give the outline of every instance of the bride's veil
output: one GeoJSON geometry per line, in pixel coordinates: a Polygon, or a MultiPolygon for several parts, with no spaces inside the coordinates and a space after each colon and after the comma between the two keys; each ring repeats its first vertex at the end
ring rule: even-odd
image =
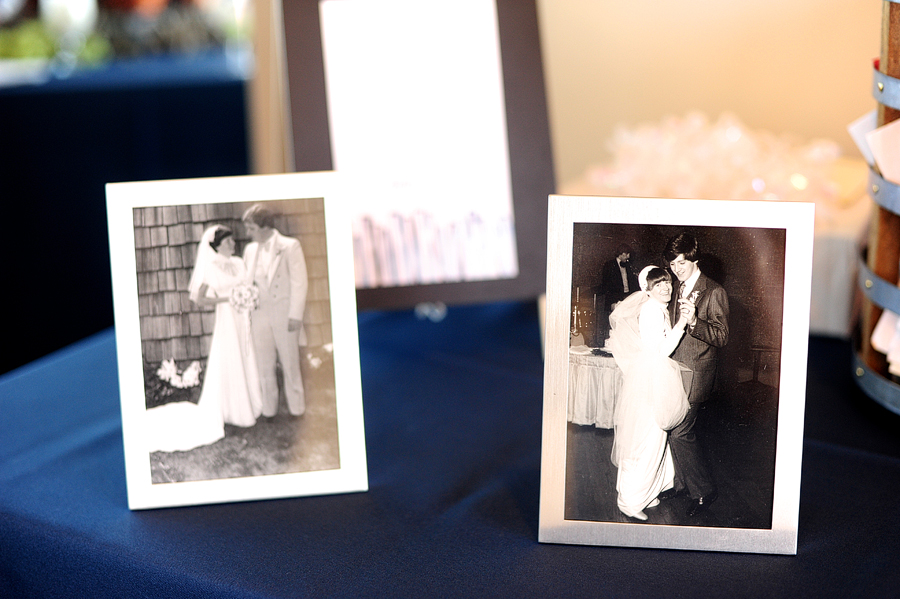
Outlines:
{"type": "Polygon", "coordinates": [[[194,269],[188,287],[190,300],[196,303],[198,301],[200,289],[206,279],[212,265],[217,256],[217,252],[210,244],[214,237],[217,230],[221,228],[221,225],[215,225],[205,230],[197,247],[194,269]]]}
{"type": "Polygon", "coordinates": [[[639,327],[639,316],[643,305],[650,299],[645,291],[641,290],[633,293],[619,303],[609,317],[611,327],[608,345],[618,366],[622,371],[627,373],[636,358],[644,350],[639,327]]]}
{"type": "Polygon", "coordinates": [[[667,431],[682,420],[689,406],[683,385],[680,368],[675,361],[653,349],[645,347],[641,336],[639,320],[642,308],[650,299],[647,289],[647,274],[655,267],[651,265],[643,270],[639,279],[642,290],[631,294],[621,302],[610,315],[611,330],[608,345],[625,379],[616,404],[614,417],[615,429],[615,439],[611,458],[614,464],[619,465],[622,460],[640,456],[647,426],[653,425],[667,431]]]}

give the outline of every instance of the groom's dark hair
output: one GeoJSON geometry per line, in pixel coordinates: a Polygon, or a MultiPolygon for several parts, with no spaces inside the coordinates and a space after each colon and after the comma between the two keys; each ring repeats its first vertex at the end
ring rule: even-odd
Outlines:
{"type": "Polygon", "coordinates": [[[246,210],[242,217],[242,221],[246,223],[252,223],[262,228],[275,228],[275,214],[270,210],[264,207],[260,204],[255,204],[246,210]]]}
{"type": "Polygon", "coordinates": [[[693,235],[686,233],[682,233],[670,239],[667,244],[664,250],[663,255],[667,262],[671,262],[676,259],[679,255],[683,254],[685,259],[692,262],[697,261],[700,255],[699,243],[693,235]]]}

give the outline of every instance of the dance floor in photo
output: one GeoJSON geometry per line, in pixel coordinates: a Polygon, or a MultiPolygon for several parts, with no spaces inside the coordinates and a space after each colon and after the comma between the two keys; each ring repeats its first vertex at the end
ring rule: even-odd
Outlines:
{"type": "MultiPolygon", "coordinates": [[[[710,469],[718,487],[718,498],[704,513],[692,518],[685,516],[691,500],[685,496],[664,501],[657,507],[645,509],[650,524],[767,529],[771,527],[774,474],[777,407],[777,391],[773,388],[754,381],[738,385],[732,392],[710,399],[699,416],[698,432],[710,469]]],[[[610,461],[614,434],[612,430],[568,424],[565,519],[607,522],[639,522],[623,515],[616,506],[616,469],[610,461]]]]}
{"type": "Polygon", "coordinates": [[[330,354],[323,353],[321,365],[315,368],[305,361],[302,369],[305,390],[306,412],[297,418],[289,414],[282,391],[278,414],[271,418],[260,417],[254,426],[245,428],[226,425],[224,438],[210,445],[183,452],[155,452],[150,454],[152,483],[163,483],[231,478],[335,469],[340,467],[337,433],[337,421],[334,385],[334,366],[330,354]]]}

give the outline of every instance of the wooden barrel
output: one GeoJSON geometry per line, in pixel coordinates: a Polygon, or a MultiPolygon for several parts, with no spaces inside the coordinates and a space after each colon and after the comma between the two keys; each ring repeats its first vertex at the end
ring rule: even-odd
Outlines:
{"type": "MultiPolygon", "coordinates": [[[[900,314],[900,289],[897,285],[900,274],[900,186],[883,179],[875,166],[871,166],[869,195],[877,203],[864,264],[860,264],[859,284],[864,298],[857,341],[859,348],[854,365],[857,382],[868,395],[895,413],[900,414],[900,386],[890,379],[886,356],[872,346],[871,337],[885,308],[900,314]]],[[[900,4],[900,0],[883,0],[883,10],[880,58],[875,62],[873,94],[878,103],[878,126],[883,126],[900,118],[900,4]]]]}

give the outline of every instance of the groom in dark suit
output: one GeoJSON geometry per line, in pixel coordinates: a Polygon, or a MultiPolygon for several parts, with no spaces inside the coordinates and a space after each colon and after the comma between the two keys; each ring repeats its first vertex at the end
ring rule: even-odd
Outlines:
{"type": "Polygon", "coordinates": [[[701,272],[698,265],[699,243],[691,234],[683,233],[670,239],[663,253],[679,283],[670,303],[670,313],[673,323],[681,313],[688,323],[685,334],[672,355],[673,359],[683,363],[693,370],[693,375],[688,397],[690,408],[684,420],[669,433],[669,443],[675,467],[675,486],[660,496],[661,500],[687,493],[692,500],[686,515],[692,517],[706,510],[718,495],[715,483],[708,469],[695,430],[698,414],[702,404],[711,397],[715,381],[719,350],[727,344],[729,307],[727,292],[721,286],[701,272]]]}

